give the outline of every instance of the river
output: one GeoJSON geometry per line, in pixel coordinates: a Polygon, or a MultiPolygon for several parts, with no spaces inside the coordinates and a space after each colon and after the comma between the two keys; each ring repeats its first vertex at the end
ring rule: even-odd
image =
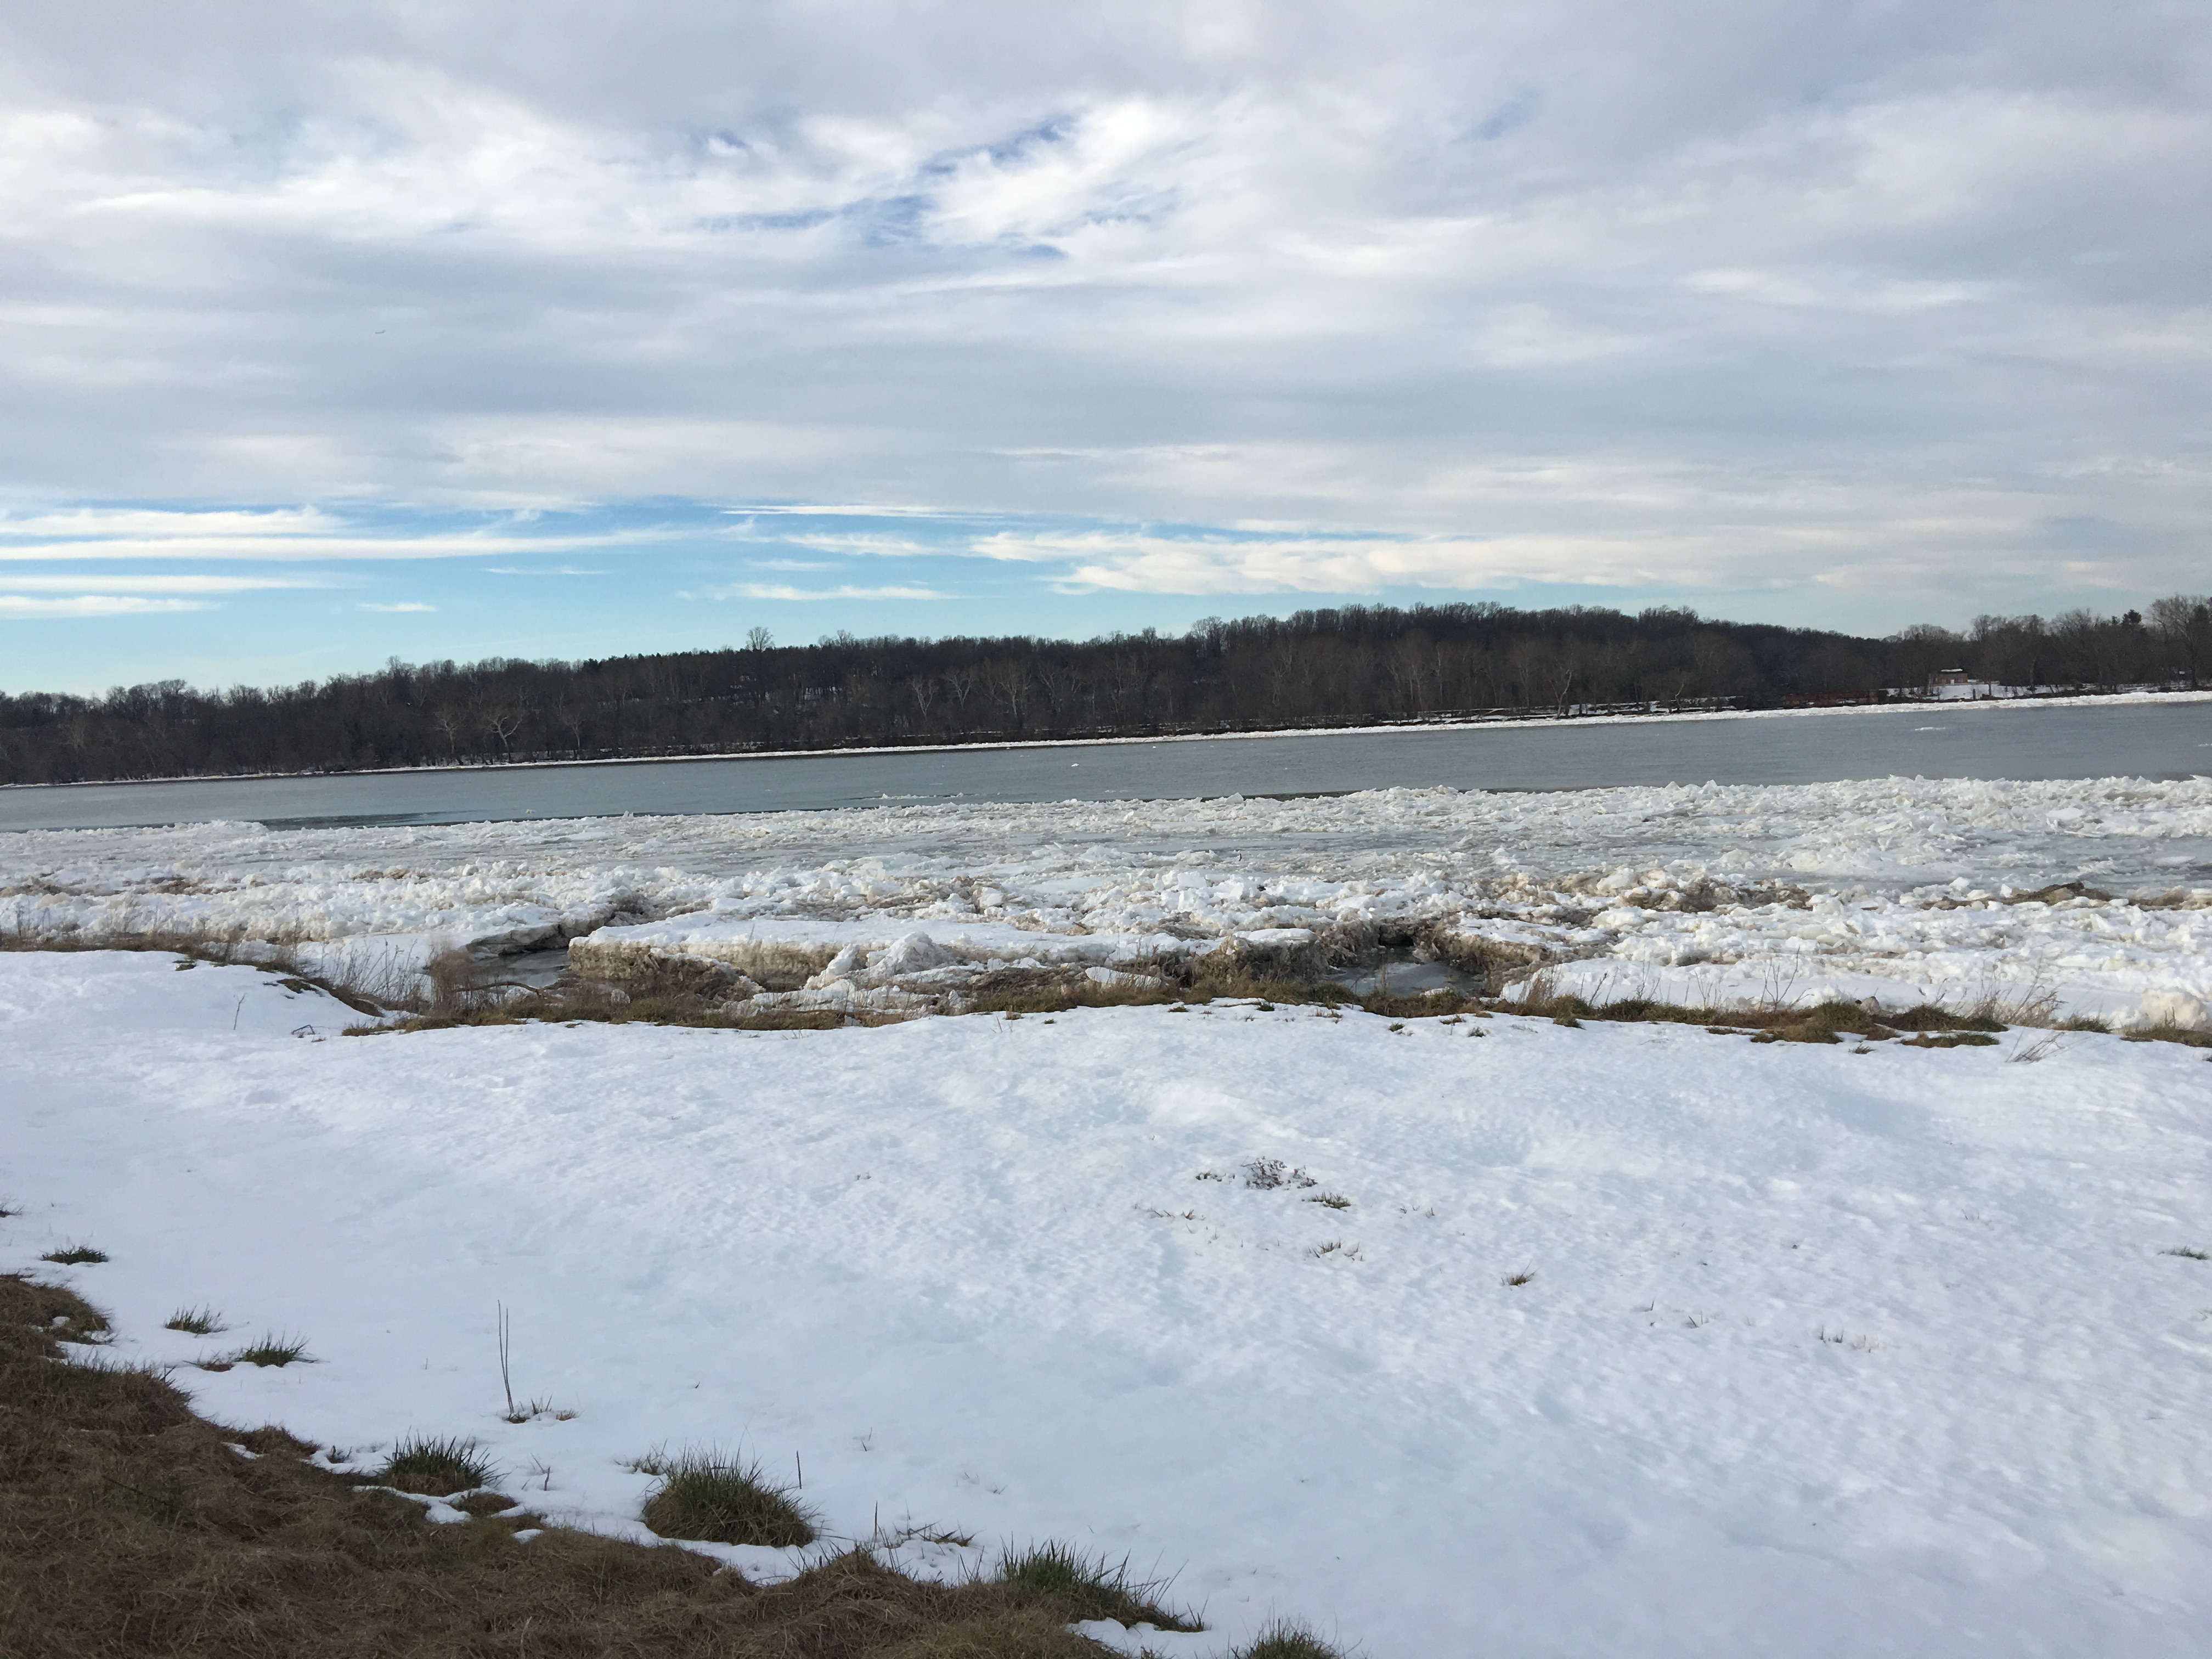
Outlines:
{"type": "Polygon", "coordinates": [[[1227,796],[1308,796],[1398,787],[1538,791],[1670,783],[1813,783],[1896,775],[2038,780],[2121,775],[2172,780],[2212,773],[2212,701],[2049,707],[1943,704],[1805,714],[1430,727],[1246,738],[844,755],[465,769],[332,775],[0,788],[0,830],[122,827],[228,820],[258,822],[274,828],[516,821],[638,814],[717,814],[858,806],[886,802],[1159,799],[1227,796]]]}

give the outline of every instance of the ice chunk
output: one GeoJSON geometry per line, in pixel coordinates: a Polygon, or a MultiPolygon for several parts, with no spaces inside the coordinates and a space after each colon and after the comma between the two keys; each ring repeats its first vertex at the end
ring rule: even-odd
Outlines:
{"type": "Polygon", "coordinates": [[[2167,1026],[2187,1030],[2203,1030],[2212,1026],[2212,1013],[2201,999],[2180,991],[2153,990],[2142,994],[2138,1018],[2130,1023],[2141,1026],[2167,1026]]]}
{"type": "Polygon", "coordinates": [[[806,980],[804,989],[820,990],[849,979],[866,966],[866,951],[858,944],[848,944],[842,948],[821,970],[806,980]]]}
{"type": "Polygon", "coordinates": [[[917,931],[905,934],[877,957],[872,965],[876,973],[889,975],[904,975],[944,966],[955,960],[953,953],[926,933],[917,931]]]}
{"type": "Polygon", "coordinates": [[[1088,980],[1103,986],[1120,988],[1157,988],[1164,986],[1166,981],[1157,975],[1127,972],[1095,966],[1086,969],[1085,975],[1088,980]]]}

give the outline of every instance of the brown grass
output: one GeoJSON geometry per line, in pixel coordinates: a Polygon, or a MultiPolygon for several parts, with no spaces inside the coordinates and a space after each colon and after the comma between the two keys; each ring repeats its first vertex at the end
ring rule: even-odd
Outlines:
{"type": "Polygon", "coordinates": [[[761,1588],[687,1550],[638,1545],[554,1528],[519,1543],[537,1517],[489,1498],[466,1522],[432,1525],[416,1504],[302,1462],[310,1448],[274,1427],[244,1433],[204,1422],[158,1370],[64,1360],[62,1342],[104,1332],[100,1315],[68,1291],[0,1278],[0,1654],[26,1659],[156,1655],[173,1659],[1076,1659],[1108,1651],[1065,1628],[1083,1609],[1048,1588],[985,1581],[945,1587],[905,1577],[858,1551],[833,1557],[789,1583],[761,1588]]]}
{"type": "MultiPolygon", "coordinates": [[[[1633,996],[1598,1002],[1554,991],[1542,970],[1528,980],[1517,1000],[1444,991],[1402,995],[1383,989],[1358,996],[1336,980],[1299,973],[1297,963],[1219,951],[1130,964],[1156,983],[1099,984],[1079,969],[1009,969],[981,976],[963,993],[959,1012],[1008,1015],[1055,1014],[1087,1007],[1206,1004],[1218,1000],[1365,1012],[1397,1020],[1496,1013],[1546,1018],[1570,1028],[1588,1020],[1693,1024],[1762,1042],[1836,1043],[1846,1036],[1876,1042],[1903,1033],[1999,1032],[2014,1026],[2110,1032],[2109,1023],[2086,1016],[2057,1017],[2055,998],[2037,988],[1982,995],[1960,1006],[1930,1002],[1901,1011],[1870,1011],[1847,1001],[1799,1006],[1774,1004],[1680,1005],[1633,996]]],[[[375,1021],[346,1027],[347,1036],[541,1022],[650,1024],[745,1030],[797,1030],[892,1024],[921,1016],[927,1011],[771,1007],[747,1012],[748,1004],[726,1001],[716,964],[653,960],[621,986],[571,978],[548,988],[484,980],[460,952],[430,964],[428,995],[400,994],[386,963],[350,975],[345,963],[316,974],[282,946],[217,938],[159,933],[47,936],[0,933],[0,950],[128,950],[170,952],[191,961],[257,966],[295,991],[318,988],[375,1021]]],[[[2127,1029],[2125,1038],[2212,1048],[2212,1031],[2165,1025],[2127,1029]]],[[[1973,1046],[1964,1040],[1911,1047],[1973,1046]]]]}
{"type": "MultiPolygon", "coordinates": [[[[1557,1023],[1576,1024],[1586,1020],[1684,1024],[1701,1026],[1717,1033],[1748,1034],[1753,1042],[1838,1043],[1845,1034],[1866,1041],[1884,1041],[1903,1033],[1984,1033],[2004,1030],[2007,1025],[1987,999],[1963,1009],[1927,1002],[1903,1011],[1874,1010],[1849,1001],[1826,1001],[1806,1006],[1742,1004],[1696,1006],[1632,996],[1598,1004],[1553,991],[1542,975],[1531,981],[1521,1001],[1492,1005],[1499,1011],[1552,1018],[1557,1023]]],[[[1911,1046],[1956,1046],[1956,1042],[1921,1041],[1911,1046]]]]}
{"type": "Polygon", "coordinates": [[[2134,1042],[2158,1041],[2198,1048],[2212,1048],[2212,1032],[2200,1029],[2167,1024],[2132,1027],[2122,1034],[2125,1040],[2134,1042]]]}
{"type": "MultiPolygon", "coordinates": [[[[566,1023],[649,1024],[730,1030],[814,1030],[894,1024],[920,1016],[925,1011],[771,1007],[751,1012],[744,1002],[729,1003],[716,980],[669,972],[626,978],[618,987],[589,980],[502,994],[459,990],[404,1022],[350,1028],[350,1034],[553,1021],[566,1023]]],[[[1462,999],[1360,999],[1333,980],[1285,978],[1251,964],[1201,957],[1137,967],[1153,983],[1101,984],[1078,969],[1006,969],[981,975],[963,990],[958,1007],[967,1012],[1010,1015],[1055,1014],[1085,1007],[1133,1006],[1235,999],[1302,1005],[1393,1007],[1401,1012],[1444,1014],[1470,1005],[1462,999]]]]}
{"type": "MultiPolygon", "coordinates": [[[[2054,1018],[2054,999],[2036,992],[1980,996],[1966,1004],[1924,1003],[1903,1010],[1870,1010],[1856,1003],[1684,1005],[1633,996],[1597,1002],[1554,990],[1540,972],[1528,982],[1519,1000],[1470,996],[1448,991],[1400,995],[1380,990],[1361,996],[1334,980],[1282,977],[1253,967],[1200,957],[1162,969],[1157,984],[1100,984],[1076,970],[1009,970],[979,979],[965,998],[965,1012],[1017,1017],[1057,1014],[1088,1007],[1201,1006],[1218,1000],[1336,1011],[1350,1007],[1395,1020],[1501,1014],[1541,1018],[1571,1028],[1589,1021],[1687,1024],[1771,1042],[1840,1043],[1846,1036],[1869,1042],[1911,1035],[1913,1048],[1985,1046],[1981,1036],[2018,1026],[2107,1032],[2107,1024],[2087,1017],[2054,1018]]],[[[722,1004],[671,993],[614,1003],[588,984],[450,1005],[401,1022],[348,1028],[351,1035],[543,1022],[668,1024],[728,1030],[822,1030],[895,1024],[921,1016],[920,1011],[773,1008],[749,1013],[744,1004],[722,1004]]],[[[2127,1038],[2212,1048],[2212,1032],[2164,1026],[2129,1030],[2127,1038]]]]}

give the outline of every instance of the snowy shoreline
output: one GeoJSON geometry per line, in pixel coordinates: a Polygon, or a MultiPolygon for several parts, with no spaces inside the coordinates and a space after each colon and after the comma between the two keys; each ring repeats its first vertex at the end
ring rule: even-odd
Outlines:
{"type": "MultiPolygon", "coordinates": [[[[2212,1358],[2212,1196],[2202,1053],[2076,1034],[2051,1049],[1758,1047],[1698,1030],[1498,1018],[1453,1024],[1229,1004],[776,1034],[553,1024],[316,1040],[349,1014],[272,975],[137,954],[0,955],[0,1263],[72,1285],[112,1318],[114,1360],[164,1364],[216,1421],[283,1424],[360,1468],[407,1431],[477,1437],[533,1511],[631,1538],[648,1482],[628,1464],[656,1445],[720,1444],[804,1475],[833,1539],[913,1522],[976,1540],[899,1551],[909,1571],[957,1576],[1002,1546],[1054,1538],[1167,1575],[1210,1628],[1194,1638],[1085,1631],[1178,1659],[1221,1653],[1281,1613],[1374,1656],[1571,1653],[1641,1659],[1857,1659],[1936,1650],[1961,1630],[1993,1652],[2184,1659],[2212,1646],[2212,1425],[2199,1408],[2212,1358]],[[264,1328],[300,1334],[316,1364],[210,1373],[193,1363],[264,1328]],[[512,1310],[516,1388],[574,1415],[503,1422],[495,1313],[512,1310]],[[161,1328],[173,1309],[205,1304],[244,1334],[204,1339],[161,1328]],[[82,1241],[109,1259],[59,1268],[39,1257],[82,1241]],[[1265,1159],[1297,1176],[1256,1185],[1265,1159]]],[[[704,1547],[758,1577],[796,1571],[800,1553],[704,1547]]]]}
{"type": "Polygon", "coordinates": [[[0,784],[0,792],[33,792],[167,785],[484,773],[775,760],[824,760],[934,754],[1094,748],[1253,740],[1603,726],[1712,722],[1717,721],[1996,709],[2040,709],[2212,702],[2212,689],[2191,691],[2131,691],[2050,697],[1948,699],[1796,708],[1425,720],[1357,726],[1310,727],[1122,737],[1020,739],[981,743],[877,746],[827,750],[752,750],[695,754],[362,769],[341,771],[196,774],[40,784],[0,784]]]}

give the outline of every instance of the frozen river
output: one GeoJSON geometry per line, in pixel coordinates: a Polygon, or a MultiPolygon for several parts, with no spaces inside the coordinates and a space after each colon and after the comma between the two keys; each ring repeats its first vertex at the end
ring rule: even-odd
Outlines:
{"type": "Polygon", "coordinates": [[[2124,776],[2171,781],[2212,773],[2212,701],[2172,699],[2039,708],[1960,703],[1779,715],[1605,720],[1242,738],[793,757],[461,769],[307,777],[0,789],[0,830],[98,828],[229,820],[290,828],[781,811],[907,803],[1163,800],[1231,795],[1288,797],[1440,786],[1465,790],[1550,791],[1675,784],[1805,785],[1894,776],[2036,781],[2124,776]]]}

